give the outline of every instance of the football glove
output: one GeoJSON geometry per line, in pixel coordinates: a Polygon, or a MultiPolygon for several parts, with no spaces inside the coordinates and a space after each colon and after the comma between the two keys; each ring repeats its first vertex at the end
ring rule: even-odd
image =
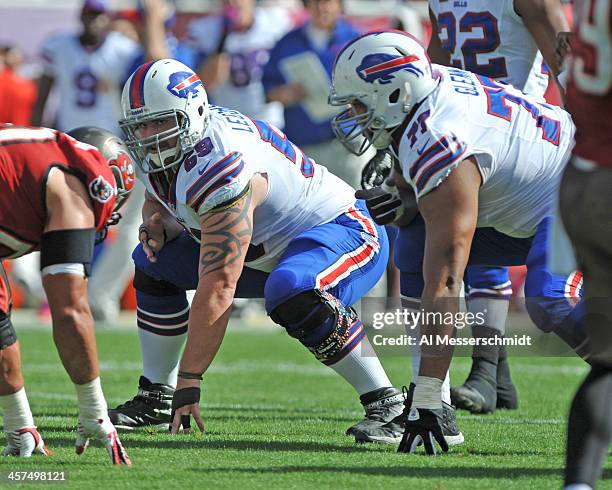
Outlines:
{"type": "Polygon", "coordinates": [[[131,465],[131,462],[119,439],[115,428],[108,416],[98,419],[87,419],[79,416],[77,431],[76,446],[76,453],[80,455],[88,448],[90,438],[98,439],[106,448],[110,456],[112,464],[120,464],[131,465]]]}
{"type": "Polygon", "coordinates": [[[448,452],[448,445],[444,437],[440,424],[440,420],[434,410],[419,408],[411,408],[406,418],[404,433],[397,452],[414,453],[418,445],[422,442],[427,455],[436,455],[436,449],[435,442],[436,440],[444,452],[448,452]]]}
{"type": "Polygon", "coordinates": [[[381,186],[390,173],[393,166],[393,156],[385,150],[378,150],[374,157],[368,161],[362,170],[361,177],[361,187],[366,190],[376,187],[381,186]]]}
{"type": "Polygon", "coordinates": [[[397,187],[388,185],[384,183],[380,186],[365,190],[357,190],[355,194],[355,198],[365,200],[366,206],[371,216],[378,225],[387,225],[399,220],[404,211],[402,202],[397,187]]]}
{"type": "Polygon", "coordinates": [[[28,458],[37,453],[49,457],[52,453],[46,447],[45,443],[35,427],[25,427],[9,432],[5,432],[7,444],[3,452],[3,456],[16,456],[28,458]]]}

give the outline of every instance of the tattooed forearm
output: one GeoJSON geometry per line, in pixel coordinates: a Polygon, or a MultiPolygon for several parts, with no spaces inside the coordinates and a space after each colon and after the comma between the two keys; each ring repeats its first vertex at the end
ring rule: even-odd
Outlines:
{"type": "Polygon", "coordinates": [[[238,200],[230,207],[208,213],[202,217],[202,232],[200,258],[200,278],[215,271],[221,270],[239,260],[245,255],[249,245],[252,233],[252,220],[250,214],[250,210],[252,198],[250,187],[245,195],[238,200]]]}

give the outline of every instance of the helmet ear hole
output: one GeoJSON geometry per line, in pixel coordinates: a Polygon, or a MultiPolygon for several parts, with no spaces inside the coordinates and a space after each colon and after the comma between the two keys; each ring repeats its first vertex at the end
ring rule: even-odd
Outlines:
{"type": "Polygon", "coordinates": [[[204,106],[202,105],[198,108],[198,112],[201,117],[204,113],[204,106]]]}
{"type": "Polygon", "coordinates": [[[395,90],[389,95],[389,102],[393,103],[394,104],[398,102],[400,94],[400,92],[399,88],[395,90]]]}

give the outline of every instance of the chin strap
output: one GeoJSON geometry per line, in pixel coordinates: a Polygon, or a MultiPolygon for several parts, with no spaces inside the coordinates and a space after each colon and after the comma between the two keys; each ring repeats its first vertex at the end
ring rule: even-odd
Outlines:
{"type": "Polygon", "coordinates": [[[121,213],[114,211],[104,225],[103,229],[96,234],[94,244],[97,245],[103,242],[107,238],[108,234],[108,229],[110,226],[114,226],[118,224],[122,217],[121,213]]]}

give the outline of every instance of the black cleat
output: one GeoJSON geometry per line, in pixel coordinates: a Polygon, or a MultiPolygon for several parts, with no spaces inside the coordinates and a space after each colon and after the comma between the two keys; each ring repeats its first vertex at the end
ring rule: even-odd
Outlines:
{"type": "Polygon", "coordinates": [[[464,437],[457,425],[456,415],[456,411],[454,407],[442,401],[442,411],[440,425],[441,425],[442,433],[448,445],[451,446],[462,444],[464,441],[464,437]]]}
{"type": "Polygon", "coordinates": [[[459,409],[469,410],[472,413],[490,413],[495,411],[497,399],[497,364],[488,361],[483,358],[478,357],[473,359],[471,370],[468,377],[463,385],[455,388],[451,388],[451,403],[459,409]]]}
{"type": "Polygon", "coordinates": [[[501,409],[506,409],[517,410],[519,403],[517,390],[511,379],[509,365],[507,357],[502,359],[499,359],[497,371],[497,399],[496,408],[501,409]]]}
{"type": "Polygon", "coordinates": [[[395,431],[392,426],[382,430],[380,429],[390,423],[398,416],[402,413],[404,398],[401,392],[392,387],[377,390],[364,394],[360,398],[365,410],[365,418],[361,421],[349,428],[346,432],[347,435],[353,435],[357,443],[373,442],[386,443],[390,444],[395,443],[397,438],[401,439],[403,431],[403,427],[397,427],[395,431]]]}
{"type": "MultiPolygon", "coordinates": [[[[393,419],[385,424],[375,427],[371,427],[367,434],[354,434],[357,442],[376,442],[390,444],[400,444],[404,431],[406,418],[411,408],[414,389],[415,385],[411,383],[409,388],[404,387],[404,407],[402,413],[398,415],[393,419]]],[[[449,446],[461,444],[464,442],[464,437],[457,427],[455,408],[443,402],[442,401],[443,410],[435,410],[439,415],[442,432],[449,446]]]]}
{"type": "Polygon", "coordinates": [[[134,398],[120,405],[113,409],[108,409],[108,414],[111,421],[117,429],[130,430],[143,427],[156,427],[163,430],[168,430],[174,392],[174,388],[168,385],[151,383],[146,377],[142,376],[139,379],[139,386],[137,394],[134,398]]]}

